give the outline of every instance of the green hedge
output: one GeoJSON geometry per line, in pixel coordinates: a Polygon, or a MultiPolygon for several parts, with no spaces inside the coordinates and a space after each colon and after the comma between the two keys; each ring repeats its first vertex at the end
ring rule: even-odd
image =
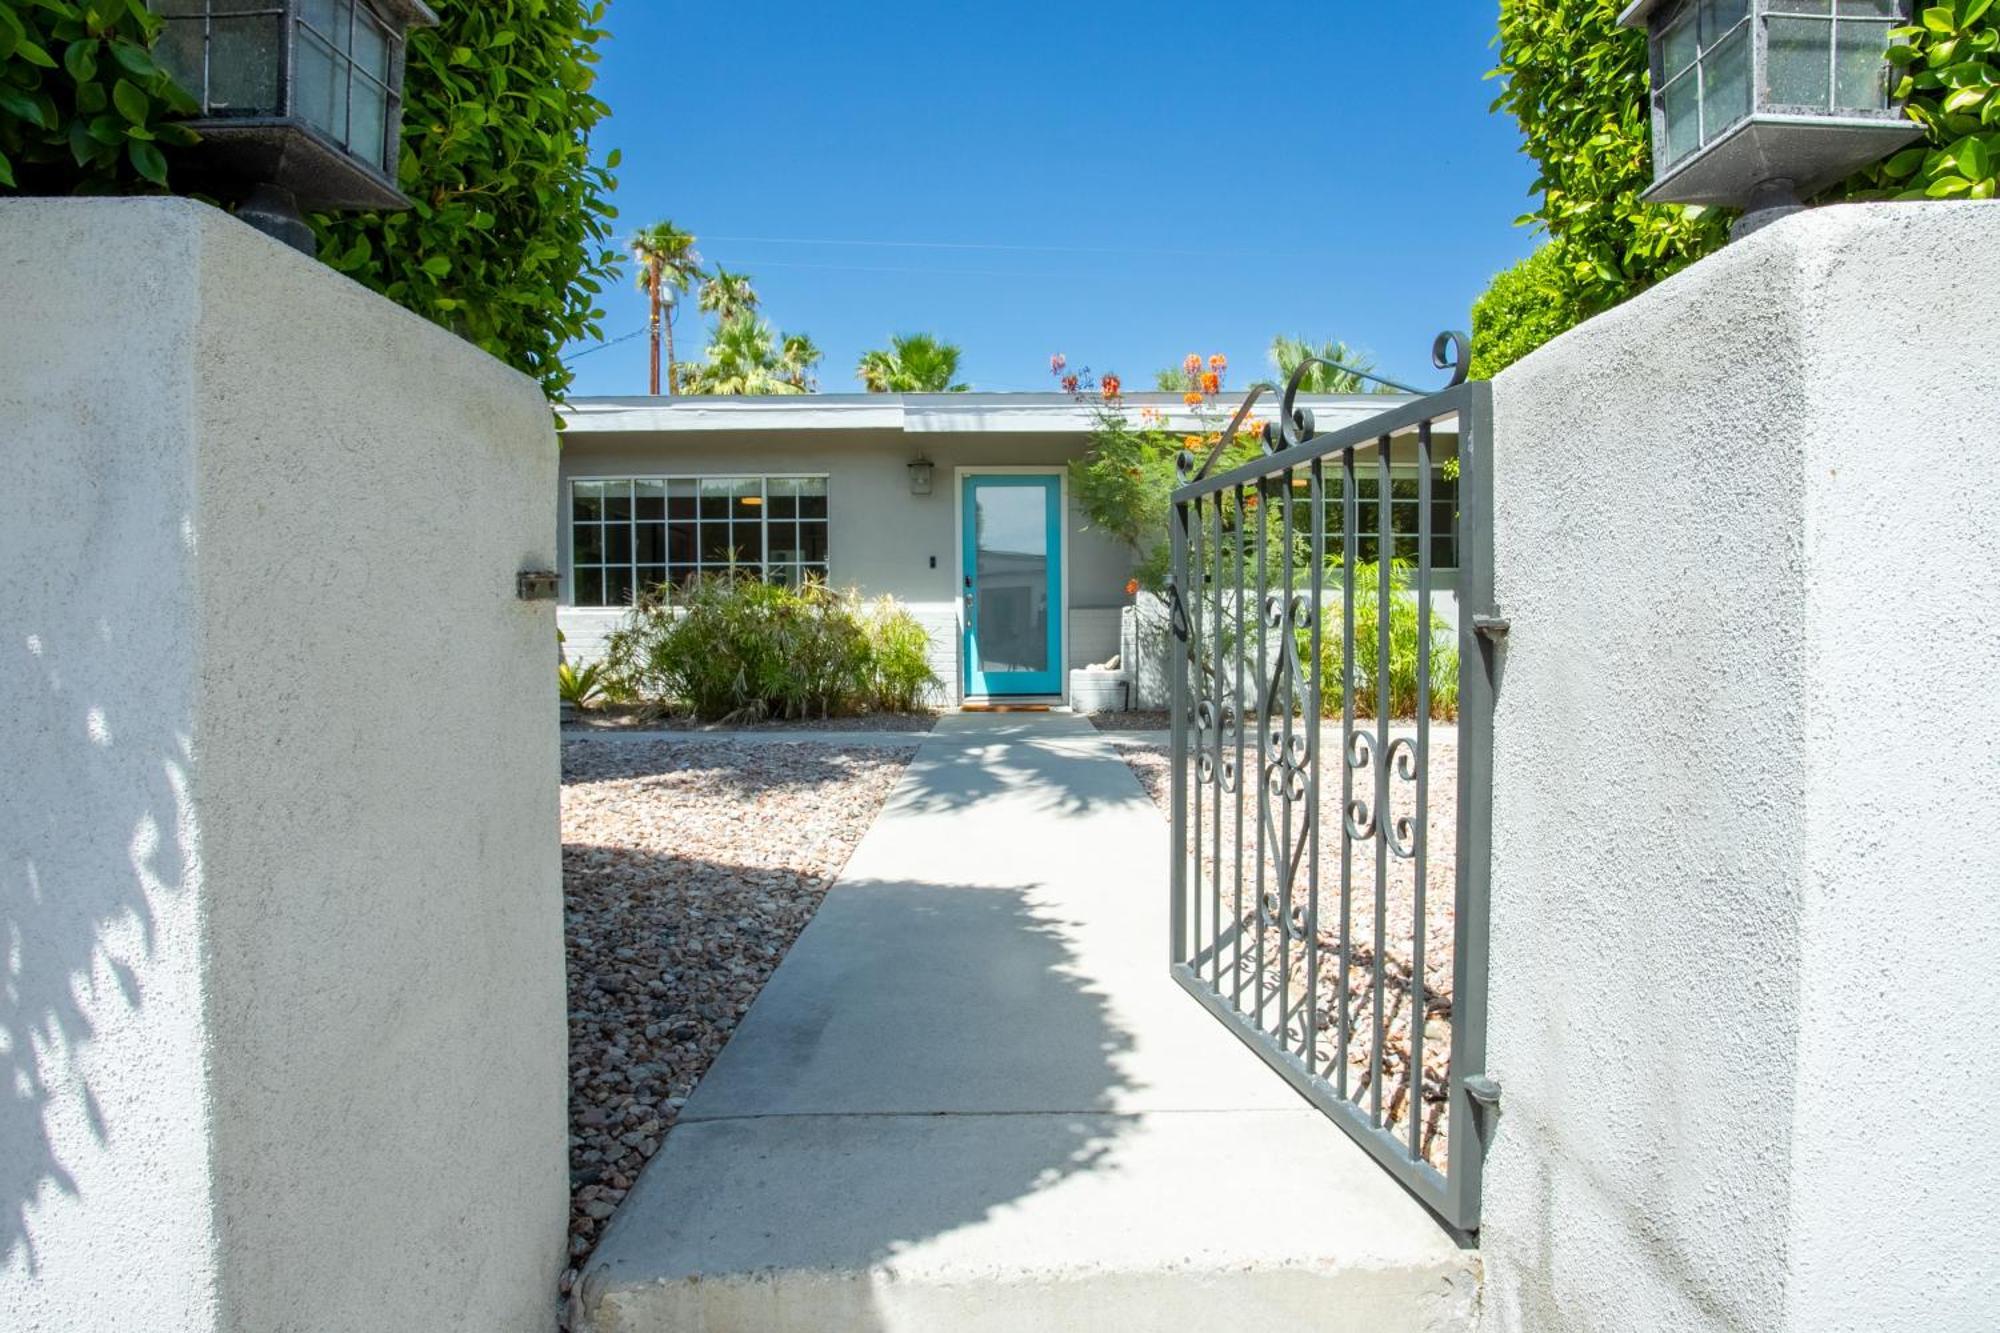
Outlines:
{"type": "MultiPolygon", "coordinates": [[[[415,204],[408,212],[313,218],[325,262],[538,379],[553,398],[572,382],[559,351],[568,340],[600,337],[598,296],[620,258],[611,242],[614,158],[599,166],[590,160],[589,133],[609,112],[591,92],[606,6],[584,0],[432,0],[441,25],[411,34],[399,183],[415,204]]],[[[0,0],[0,188],[39,194],[130,192],[171,188],[175,148],[193,141],[186,129],[162,121],[193,108],[150,59],[160,24],[140,0],[0,0]]]]}
{"type": "Polygon", "coordinates": [[[195,108],[149,55],[161,25],[140,0],[94,0],[86,4],[61,0],[0,0],[0,188],[32,194],[113,193],[166,185],[170,150],[193,141],[193,134],[167,120],[195,108]]]}
{"type": "Polygon", "coordinates": [[[614,154],[601,167],[590,160],[589,134],[609,111],[591,92],[606,5],[575,0],[433,0],[440,26],[413,34],[409,48],[400,184],[415,206],[404,212],[315,218],[325,262],[539,379],[553,399],[574,379],[558,354],[567,340],[600,338],[598,297],[620,260],[611,238],[614,154]]]}
{"type": "MultiPolygon", "coordinates": [[[[1719,210],[1640,203],[1639,196],[1653,179],[1645,34],[1615,24],[1627,0],[1501,0],[1498,75],[1504,82],[1494,108],[1510,111],[1522,126],[1525,152],[1539,164],[1539,207],[1521,220],[1544,228],[1550,240],[1543,253],[1497,277],[1474,311],[1484,310],[1488,348],[1475,344],[1476,372],[1489,376],[1571,326],[1634,295],[1726,243],[1729,216],[1719,210]]],[[[1957,0],[1920,10],[1916,25],[1898,31],[1903,45],[1891,54],[1907,75],[1898,95],[1910,97],[1909,114],[1926,128],[1922,143],[1834,188],[1824,198],[1993,198],[2000,164],[1999,17],[1993,0],[1957,0]]]]}

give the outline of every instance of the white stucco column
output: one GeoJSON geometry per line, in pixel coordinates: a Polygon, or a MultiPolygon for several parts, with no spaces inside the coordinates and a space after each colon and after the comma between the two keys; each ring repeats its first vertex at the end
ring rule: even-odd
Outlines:
{"type": "Polygon", "coordinates": [[[1496,726],[1490,1061],[1504,1108],[1488,1166],[1483,1233],[1488,1327],[1501,1330],[1973,1330],[1992,1326],[2000,1260],[1986,1127],[2000,1046],[2000,545],[2000,203],[1823,207],[1776,223],[1540,350],[1495,381],[1496,594],[1511,626],[1496,726]]]}
{"type": "Polygon", "coordinates": [[[5,200],[0,213],[0,764],[0,1323],[14,1330],[547,1329],[565,1235],[565,1056],[552,605],[516,599],[517,570],[553,567],[554,436],[537,386],[453,336],[211,208],[185,200],[5,200]]]}

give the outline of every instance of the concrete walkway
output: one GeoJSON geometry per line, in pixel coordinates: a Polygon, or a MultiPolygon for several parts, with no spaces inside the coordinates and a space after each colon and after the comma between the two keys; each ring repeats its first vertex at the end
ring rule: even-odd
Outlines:
{"type": "Polygon", "coordinates": [[[1166,824],[1109,742],[1082,719],[1064,715],[948,716],[925,740],[885,810],[705,1080],[605,1234],[577,1289],[571,1316],[582,1333],[677,1331],[1308,1329],[1388,1331],[1471,1327],[1479,1264],[1333,1125],[1307,1106],[1166,976],[1166,824]]]}

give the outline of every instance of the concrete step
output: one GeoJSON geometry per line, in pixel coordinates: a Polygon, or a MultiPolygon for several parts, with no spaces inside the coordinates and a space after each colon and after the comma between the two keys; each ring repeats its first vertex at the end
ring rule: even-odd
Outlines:
{"type": "Polygon", "coordinates": [[[690,1123],[677,1128],[602,1242],[578,1292],[576,1326],[584,1333],[796,1333],[1060,1330],[1324,1330],[1394,1333],[1473,1328],[1479,1288],[1477,1255],[1457,1248],[1423,1211],[1314,1110],[1276,1112],[777,1117],[690,1123]]]}

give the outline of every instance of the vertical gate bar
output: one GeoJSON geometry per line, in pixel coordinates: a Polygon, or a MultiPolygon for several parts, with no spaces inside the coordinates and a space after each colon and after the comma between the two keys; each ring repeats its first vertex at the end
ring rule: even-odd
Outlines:
{"type": "Polygon", "coordinates": [[[1222,496],[1218,493],[1212,497],[1213,630],[1212,661],[1213,665],[1216,720],[1210,785],[1212,793],[1211,864],[1211,984],[1219,993],[1222,944],[1221,913],[1222,891],[1223,755],[1226,678],[1224,674],[1225,644],[1223,601],[1223,552],[1222,496]]]}
{"type": "Polygon", "coordinates": [[[1246,512],[1243,486],[1234,487],[1236,534],[1235,593],[1232,615],[1236,631],[1233,643],[1231,676],[1236,715],[1236,770],[1233,835],[1235,935],[1233,1005],[1240,1012],[1242,1008],[1244,939],[1246,931],[1243,897],[1244,877],[1243,853],[1244,781],[1246,758],[1247,703],[1243,687],[1246,646],[1243,619],[1245,595],[1245,564],[1248,557],[1246,512]]]}
{"type": "MultiPolygon", "coordinates": [[[[1206,699],[1212,692],[1206,659],[1203,629],[1205,566],[1202,547],[1205,530],[1202,499],[1197,497],[1192,506],[1188,533],[1190,580],[1184,598],[1189,610],[1191,673],[1195,683],[1191,701],[1197,723],[1202,718],[1206,699]]],[[[1189,737],[1196,749],[1190,758],[1192,770],[1188,787],[1190,805],[1189,840],[1177,853],[1189,860],[1192,890],[1188,903],[1191,913],[1190,961],[1198,973],[1202,949],[1201,871],[1202,821],[1199,762],[1202,731],[1198,724],[1189,737]]]]}
{"type": "Polygon", "coordinates": [[[1496,699],[1496,664],[1489,660],[1489,648],[1472,623],[1476,614],[1494,614],[1494,476],[1491,455],[1491,386],[1484,382],[1465,385],[1466,405],[1459,416],[1459,583],[1460,719],[1458,733],[1458,796],[1450,1094],[1447,1116],[1447,1215],[1456,1225],[1477,1228],[1480,1209],[1483,1126],[1464,1080],[1485,1074],[1488,993],[1489,895],[1494,710],[1496,699]]]}
{"type": "Polygon", "coordinates": [[[1309,478],[1311,587],[1310,656],[1307,668],[1307,817],[1309,821],[1307,936],[1306,1063],[1317,1074],[1317,985],[1319,962],[1319,879],[1321,799],[1320,778],[1320,740],[1323,685],[1321,668],[1325,542],[1324,459],[1313,459],[1309,478]]]}
{"type": "Polygon", "coordinates": [[[1268,523],[1265,503],[1266,489],[1261,480],[1254,484],[1256,494],[1252,498],[1256,508],[1256,588],[1255,621],[1257,629],[1257,672],[1253,683],[1259,694],[1257,707],[1259,738],[1255,756],[1256,780],[1256,845],[1254,909],[1257,923],[1256,948],[1256,1021],[1261,1030],[1267,1013],[1265,962],[1266,908],[1265,880],[1266,868],[1267,793],[1263,779],[1263,731],[1267,721],[1261,693],[1266,672],[1267,635],[1262,607],[1268,592],[1268,523]]]}
{"type": "Polygon", "coordinates": [[[1375,611],[1376,668],[1373,693],[1376,729],[1374,772],[1373,844],[1375,853],[1374,950],[1372,973],[1372,1033],[1370,1095],[1371,1122],[1378,1128],[1382,1127],[1385,1024],[1387,865],[1390,854],[1389,718],[1392,712],[1389,675],[1389,633],[1391,618],[1391,571],[1393,562],[1391,436],[1379,437],[1377,453],[1377,597],[1375,611]]]}
{"type": "Polygon", "coordinates": [[[1290,609],[1295,583],[1291,496],[1294,470],[1288,466],[1281,474],[1279,496],[1279,527],[1283,540],[1283,595],[1276,618],[1280,641],[1277,672],[1269,691],[1273,708],[1282,710],[1282,731],[1274,726],[1270,733],[1276,750],[1274,774],[1283,785],[1277,795],[1279,810],[1279,849],[1277,866],[1279,906],[1279,1042],[1281,1049],[1291,1050],[1287,1034],[1291,1012],[1292,899],[1293,877],[1293,789],[1289,773],[1294,704],[1291,673],[1286,664],[1296,656],[1296,640],[1291,624],[1290,609]]]}
{"type": "Polygon", "coordinates": [[[1170,809],[1172,852],[1170,879],[1170,963],[1177,966],[1186,956],[1186,861],[1183,851],[1186,836],[1187,662],[1185,647],[1177,635],[1184,622],[1179,609],[1187,576],[1187,504],[1178,502],[1173,506],[1170,527],[1170,562],[1167,648],[1170,692],[1170,809]]]}
{"type": "Polygon", "coordinates": [[[1409,1150],[1412,1159],[1423,1161],[1422,1145],[1425,1023],[1426,1011],[1424,974],[1427,921],[1429,731],[1431,651],[1432,421],[1424,420],[1418,426],[1418,622],[1416,698],[1416,759],[1413,858],[1413,926],[1409,1056],[1411,1072],[1409,1150]]]}
{"type": "Polygon", "coordinates": [[[1342,568],[1343,618],[1341,686],[1342,702],[1341,770],[1342,774],[1340,895],[1338,946],[1338,1053],[1336,1087],[1343,1099],[1348,1093],[1351,1040],[1351,910],[1354,839],[1352,830],[1353,766],[1351,762],[1354,722],[1355,609],[1358,509],[1355,451],[1351,446],[1342,454],[1343,564],[1342,568]]]}

